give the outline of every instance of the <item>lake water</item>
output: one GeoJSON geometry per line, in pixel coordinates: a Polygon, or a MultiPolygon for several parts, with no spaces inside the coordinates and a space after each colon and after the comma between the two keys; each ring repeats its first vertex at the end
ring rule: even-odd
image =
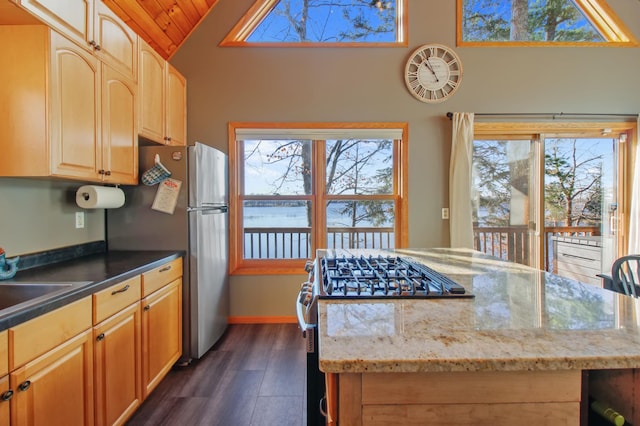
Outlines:
{"type": "MultiPolygon", "coordinates": [[[[309,238],[306,233],[296,234],[287,233],[285,229],[280,233],[266,233],[245,234],[244,245],[244,258],[248,259],[283,258],[313,258],[309,238]]],[[[262,207],[244,207],[244,228],[289,228],[308,227],[306,206],[288,206],[262,207]]],[[[380,233],[361,233],[356,237],[348,233],[343,234],[330,234],[327,242],[328,248],[355,247],[378,247],[386,248],[393,247],[394,237],[392,232],[389,236],[389,244],[385,239],[379,240],[380,233]]],[[[342,216],[339,212],[340,206],[329,206],[327,222],[328,227],[350,227],[349,218],[342,216]]],[[[370,221],[361,221],[357,227],[369,227],[373,226],[370,221]]],[[[393,227],[392,223],[383,225],[385,227],[393,227]]]]}

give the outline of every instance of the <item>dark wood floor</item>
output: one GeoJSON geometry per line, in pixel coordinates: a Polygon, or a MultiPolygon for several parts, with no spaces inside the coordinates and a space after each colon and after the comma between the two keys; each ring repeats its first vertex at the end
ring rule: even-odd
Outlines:
{"type": "Polygon", "coordinates": [[[218,425],[231,426],[254,425],[289,425],[302,426],[306,424],[305,380],[306,374],[306,355],[304,341],[296,324],[244,324],[231,325],[220,341],[199,360],[194,360],[189,367],[175,367],[145,401],[127,424],[131,426],[146,425],[218,425]]]}

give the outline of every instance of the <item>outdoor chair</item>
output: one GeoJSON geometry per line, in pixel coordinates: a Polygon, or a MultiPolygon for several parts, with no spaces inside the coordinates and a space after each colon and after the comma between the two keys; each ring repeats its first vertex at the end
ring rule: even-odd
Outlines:
{"type": "Polygon", "coordinates": [[[603,287],[617,292],[635,297],[640,296],[640,253],[619,257],[612,265],[611,275],[597,274],[603,281],[603,287]]]}

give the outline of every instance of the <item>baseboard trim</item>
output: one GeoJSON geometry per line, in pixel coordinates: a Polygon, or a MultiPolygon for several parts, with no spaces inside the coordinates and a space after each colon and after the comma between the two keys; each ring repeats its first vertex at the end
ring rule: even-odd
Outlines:
{"type": "Polygon", "coordinates": [[[227,318],[229,324],[266,324],[289,323],[297,323],[297,316],[231,316],[227,318]]]}

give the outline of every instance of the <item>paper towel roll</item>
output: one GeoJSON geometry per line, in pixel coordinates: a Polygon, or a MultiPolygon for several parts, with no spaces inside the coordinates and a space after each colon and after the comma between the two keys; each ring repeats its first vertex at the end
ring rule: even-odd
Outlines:
{"type": "Polygon", "coordinates": [[[118,208],[124,206],[125,198],[124,192],[120,188],[92,185],[86,185],[79,188],[76,193],[76,202],[79,207],[87,209],[93,209],[118,208]]]}

